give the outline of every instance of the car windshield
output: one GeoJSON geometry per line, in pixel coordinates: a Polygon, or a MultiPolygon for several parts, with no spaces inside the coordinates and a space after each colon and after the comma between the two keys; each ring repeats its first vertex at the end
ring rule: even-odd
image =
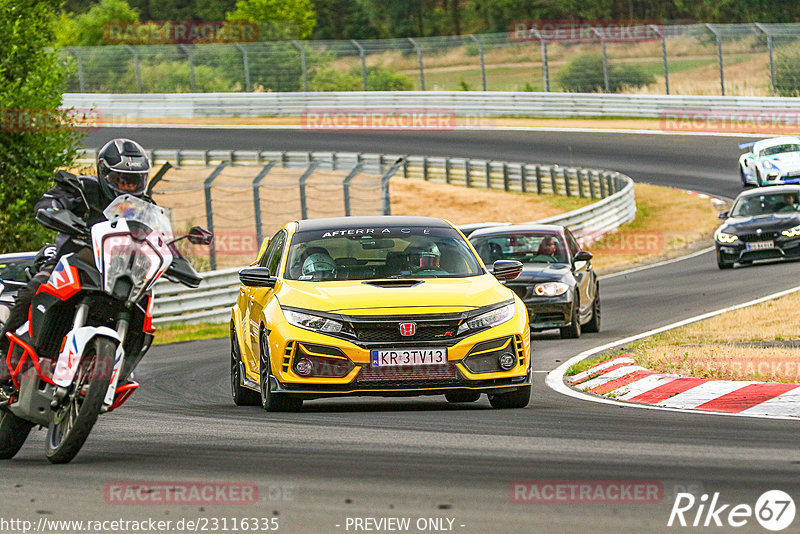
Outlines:
{"type": "Polygon", "coordinates": [[[566,245],[560,235],[553,232],[529,231],[525,232],[507,233],[495,235],[478,236],[471,239],[472,244],[486,265],[490,265],[498,260],[515,260],[524,263],[567,263],[566,245]]]}
{"type": "Polygon", "coordinates": [[[28,281],[27,275],[25,269],[28,267],[33,265],[33,258],[28,259],[23,259],[4,261],[0,259],[0,280],[9,280],[23,283],[28,281]]]}
{"type": "Polygon", "coordinates": [[[761,150],[761,156],[767,156],[789,152],[800,152],[800,144],[792,143],[787,144],[783,144],[767,147],[761,150]]]}
{"type": "Polygon", "coordinates": [[[754,195],[740,198],[731,209],[731,216],[736,217],[745,217],[779,213],[791,213],[800,211],[800,200],[797,193],[775,193],[769,194],[754,195]]]}
{"type": "Polygon", "coordinates": [[[307,281],[350,280],[367,280],[393,278],[447,277],[452,278],[475,276],[485,273],[477,259],[459,233],[452,228],[406,227],[336,229],[299,232],[294,235],[289,249],[286,269],[284,275],[285,279],[307,281]]]}

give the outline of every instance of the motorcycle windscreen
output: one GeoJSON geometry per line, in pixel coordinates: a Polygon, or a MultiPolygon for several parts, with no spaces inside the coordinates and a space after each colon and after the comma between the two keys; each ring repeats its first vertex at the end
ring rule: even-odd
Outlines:
{"type": "Polygon", "coordinates": [[[164,261],[160,254],[146,241],[137,241],[129,234],[106,235],[103,240],[104,290],[108,293],[119,299],[133,302],[138,301],[159,272],[164,261]]]}

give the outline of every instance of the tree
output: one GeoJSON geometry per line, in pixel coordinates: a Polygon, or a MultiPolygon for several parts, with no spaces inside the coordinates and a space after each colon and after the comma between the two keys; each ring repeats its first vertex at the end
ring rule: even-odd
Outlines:
{"type": "Polygon", "coordinates": [[[349,0],[313,0],[315,11],[317,15],[317,24],[312,35],[313,39],[332,40],[357,39],[372,39],[380,36],[379,30],[372,24],[364,7],[359,1],[349,0]]]}
{"type": "Polygon", "coordinates": [[[108,44],[105,33],[109,24],[113,22],[118,23],[135,22],[139,20],[139,13],[128,4],[127,0],[102,0],[86,12],[72,17],[63,13],[57,28],[57,43],[62,46],[94,46],[108,44]]]}
{"type": "Polygon", "coordinates": [[[316,23],[316,15],[310,0],[238,0],[234,11],[227,13],[226,20],[233,22],[254,22],[260,25],[259,40],[305,39],[309,37],[316,23]]]}
{"type": "Polygon", "coordinates": [[[65,66],[60,62],[53,47],[55,41],[54,28],[61,0],[0,0],[0,148],[0,250],[7,251],[38,249],[49,234],[33,220],[33,205],[52,184],[51,179],[56,168],[71,165],[76,154],[77,145],[82,135],[69,127],[70,118],[58,110],[67,74],[65,66]]]}

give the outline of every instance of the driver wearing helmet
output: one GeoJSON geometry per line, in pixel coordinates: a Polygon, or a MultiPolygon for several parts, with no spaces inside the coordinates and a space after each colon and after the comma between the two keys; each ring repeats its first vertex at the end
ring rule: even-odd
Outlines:
{"type": "Polygon", "coordinates": [[[319,252],[315,252],[309,255],[304,261],[302,267],[302,273],[297,280],[334,280],[336,277],[336,264],[327,251],[325,253],[319,252]]]}
{"type": "Polygon", "coordinates": [[[424,246],[412,246],[407,248],[406,252],[410,266],[412,272],[416,272],[430,270],[439,271],[441,253],[437,245],[432,243],[424,246]]]}
{"type": "MultiPolygon", "coordinates": [[[[98,152],[96,164],[97,176],[87,176],[75,177],[63,170],[56,173],[71,178],[76,188],[65,187],[59,184],[52,188],[36,203],[34,213],[44,209],[69,210],[82,219],[90,226],[106,220],[103,211],[118,195],[129,194],[153,202],[146,194],[151,166],[144,149],[137,143],[128,139],[118,138],[108,142],[98,152]]],[[[6,332],[12,332],[25,322],[32,299],[41,284],[46,282],[61,256],[71,252],[77,252],[86,246],[81,243],[75,243],[72,235],[60,233],[57,238],[55,252],[42,250],[39,254],[47,257],[36,266],[38,270],[26,287],[20,289],[8,319],[0,332],[0,357],[4,363],[8,344],[6,332]]],[[[0,387],[10,379],[6,365],[0,365],[0,387]]]]}

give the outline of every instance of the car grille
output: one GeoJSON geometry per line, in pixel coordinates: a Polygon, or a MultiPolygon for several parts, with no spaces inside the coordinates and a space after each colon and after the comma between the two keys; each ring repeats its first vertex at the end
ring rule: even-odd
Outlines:
{"type": "Polygon", "coordinates": [[[747,233],[737,234],[739,238],[742,242],[753,242],[776,239],[780,236],[780,232],[762,232],[761,234],[753,233],[747,233]]]}
{"type": "Polygon", "coordinates": [[[398,366],[375,367],[364,365],[356,378],[356,383],[365,384],[391,386],[416,385],[416,386],[429,384],[438,385],[449,382],[458,382],[459,376],[455,365],[451,362],[445,365],[413,366],[402,367],[398,366]]]}
{"type": "Polygon", "coordinates": [[[379,321],[368,321],[350,320],[358,341],[368,343],[401,343],[405,344],[432,341],[447,342],[455,339],[461,318],[447,319],[426,319],[419,316],[389,318],[379,321]],[[414,335],[408,336],[403,336],[400,331],[400,323],[416,323],[416,331],[414,335]]]}

